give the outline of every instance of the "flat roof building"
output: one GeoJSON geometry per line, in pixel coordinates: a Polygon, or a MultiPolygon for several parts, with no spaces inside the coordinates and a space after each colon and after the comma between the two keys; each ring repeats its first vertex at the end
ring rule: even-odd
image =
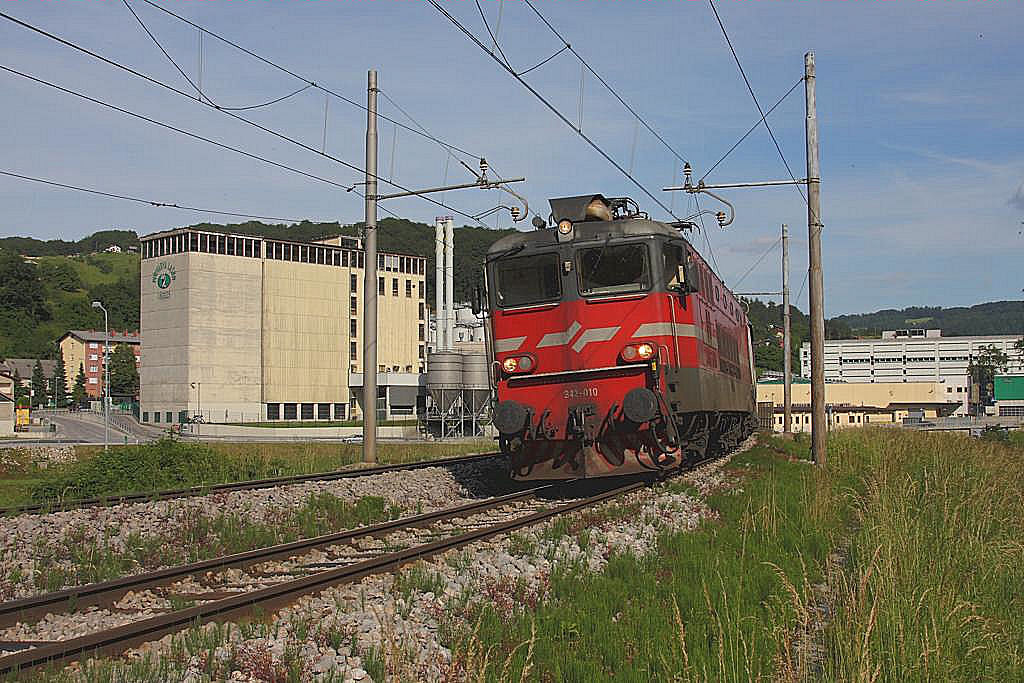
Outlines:
{"type": "Polygon", "coordinates": [[[99,399],[104,395],[104,344],[109,344],[108,353],[112,356],[117,347],[123,344],[130,346],[135,356],[136,367],[140,367],[140,337],[138,332],[119,332],[111,330],[108,338],[104,331],[86,330],[70,330],[57,340],[65,365],[65,376],[69,396],[73,388],[79,369],[84,370],[86,381],[86,392],[89,397],[99,399]]]}
{"type": "MultiPolygon", "coordinates": [[[[921,412],[925,418],[945,417],[954,413],[960,407],[959,398],[951,398],[942,382],[829,383],[824,386],[827,418],[830,429],[877,424],[899,424],[913,412],[921,412]]],[[[784,432],[784,385],[777,382],[759,383],[756,388],[758,406],[771,405],[773,431],[784,432]]],[[[810,383],[792,384],[792,414],[791,432],[807,432],[811,431],[810,383]]]]}
{"type": "MultiPolygon", "coordinates": [[[[881,338],[867,339],[826,340],[824,356],[825,382],[869,383],[882,382],[943,382],[947,399],[957,400],[961,405],[956,414],[967,414],[969,394],[968,365],[982,348],[992,346],[1004,352],[1010,358],[1007,373],[1024,373],[1024,356],[1013,347],[1020,336],[1005,335],[942,337],[940,330],[900,330],[883,332],[881,338]]],[[[804,342],[800,349],[801,375],[810,376],[810,342],[804,342]]]]}
{"type": "MultiPolygon", "coordinates": [[[[201,414],[207,422],[348,419],[357,413],[350,388],[349,374],[362,372],[362,298],[365,253],[356,239],[343,237],[314,242],[300,242],[186,228],[142,236],[141,313],[142,350],[140,411],[143,422],[177,422],[201,414]]],[[[376,266],[378,294],[378,373],[422,373],[425,357],[425,259],[417,256],[379,253],[376,266]]],[[[403,409],[404,395],[384,403],[403,409]]]]}

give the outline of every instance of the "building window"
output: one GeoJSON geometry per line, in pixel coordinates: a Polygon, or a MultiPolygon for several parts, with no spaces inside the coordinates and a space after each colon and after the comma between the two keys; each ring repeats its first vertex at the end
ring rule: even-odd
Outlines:
{"type": "Polygon", "coordinates": [[[357,334],[357,320],[353,317],[350,321],[350,336],[353,337],[359,336],[357,334]]]}
{"type": "Polygon", "coordinates": [[[346,404],[342,403],[334,403],[333,406],[333,416],[334,420],[342,420],[346,419],[345,413],[346,409],[346,404]]]}
{"type": "Polygon", "coordinates": [[[90,354],[89,356],[89,360],[94,361],[98,360],[98,354],[90,354]]]}
{"type": "Polygon", "coordinates": [[[378,295],[385,295],[385,277],[378,277],[378,295]]]}
{"type": "Polygon", "coordinates": [[[420,280],[418,283],[418,298],[423,301],[424,297],[424,281],[420,280]]]}
{"type": "Polygon", "coordinates": [[[424,305],[421,301],[418,305],[418,316],[420,320],[424,320],[424,305]]]}
{"type": "Polygon", "coordinates": [[[98,379],[95,377],[90,377],[92,378],[88,378],[88,383],[94,385],[98,384],[98,379]]]}
{"type": "Polygon", "coordinates": [[[90,343],[89,346],[90,349],[97,349],[99,345],[97,344],[99,343],[90,343]]]}
{"type": "Polygon", "coordinates": [[[358,299],[353,296],[350,300],[350,313],[354,315],[358,313],[358,299]]]}
{"type": "Polygon", "coordinates": [[[392,295],[397,297],[399,294],[399,280],[396,278],[392,278],[392,295]]]}
{"type": "Polygon", "coordinates": [[[310,403],[302,403],[301,406],[301,420],[314,420],[314,404],[310,403]]]}
{"type": "Polygon", "coordinates": [[[352,294],[357,294],[358,290],[358,282],[356,274],[350,274],[350,289],[352,294]]]}
{"type": "Polygon", "coordinates": [[[145,422],[143,423],[149,422],[149,413],[147,412],[143,412],[142,415],[142,422],[145,422]]]}
{"type": "Polygon", "coordinates": [[[331,403],[318,403],[317,406],[317,420],[331,420],[331,403]]]}
{"type": "Polygon", "coordinates": [[[89,366],[88,372],[90,373],[94,373],[98,372],[98,367],[96,366],[89,366]]]}
{"type": "Polygon", "coordinates": [[[172,423],[173,419],[172,411],[166,411],[165,416],[167,424],[168,423],[172,423]]]}
{"type": "Polygon", "coordinates": [[[357,341],[350,341],[350,356],[351,360],[357,360],[357,341]]]}
{"type": "Polygon", "coordinates": [[[160,423],[160,414],[158,411],[154,411],[153,415],[154,419],[154,423],[160,423]]]}
{"type": "Polygon", "coordinates": [[[425,332],[424,334],[425,327],[423,323],[418,324],[418,341],[425,341],[425,332]]]}
{"type": "Polygon", "coordinates": [[[297,419],[297,404],[293,403],[284,403],[284,420],[293,420],[297,419]]]}
{"type": "Polygon", "coordinates": [[[420,359],[425,359],[425,346],[421,344],[420,346],[419,344],[419,354],[418,354],[420,359]]]}
{"type": "Polygon", "coordinates": [[[236,238],[232,237],[226,237],[226,251],[227,255],[235,255],[236,238]]]}

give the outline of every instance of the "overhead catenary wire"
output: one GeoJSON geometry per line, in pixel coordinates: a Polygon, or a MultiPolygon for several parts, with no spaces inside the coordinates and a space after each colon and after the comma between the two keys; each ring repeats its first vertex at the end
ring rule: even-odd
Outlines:
{"type": "MultiPolygon", "coordinates": [[[[365,112],[367,108],[365,104],[344,95],[312,79],[302,75],[220,34],[150,0],[141,1],[170,16],[263,63],[279,71],[310,85],[310,86],[365,112]]],[[[472,152],[425,132],[404,124],[378,112],[378,117],[433,142],[444,145],[455,151],[472,158],[477,159],[484,155],[472,152]]]]}
{"type": "Polygon", "coordinates": [[[564,49],[568,49],[581,63],[631,114],[679,161],[686,162],[686,158],[674,148],[614,89],[576,50],[536,7],[531,0],[524,0],[525,3],[547,27],[564,45],[564,49]]]}
{"type": "Polygon", "coordinates": [[[763,123],[790,177],[794,181],[794,186],[806,204],[807,199],[786,159],[779,143],[767,120],[767,116],[758,99],[747,76],[713,0],[708,0],[711,8],[718,23],[742,78],[761,116],[759,123],[763,123]]]}
{"type": "MultiPolygon", "coordinates": [[[[335,162],[359,173],[365,175],[367,171],[359,166],[311,146],[296,139],[229,110],[223,109],[198,96],[152,77],[47,31],[20,20],[0,10],[1,17],[114,67],[198,103],[208,107],[306,150],[335,162]]],[[[160,123],[155,120],[68,89],[4,66],[0,66],[4,69],[22,76],[103,105],[154,123],[160,123]]],[[[416,192],[392,180],[374,174],[377,180],[393,186],[405,192],[409,192],[447,210],[474,221],[473,215],[416,192]]],[[[168,124],[164,126],[180,132],[184,131],[168,124]]]]}
{"type": "Polygon", "coordinates": [[[138,203],[160,208],[169,208],[202,213],[209,213],[227,216],[247,218],[259,220],[267,220],[293,224],[300,223],[304,219],[296,219],[259,215],[205,208],[171,202],[160,201],[69,184],[43,178],[36,177],[10,171],[0,170],[0,175],[11,177],[33,182],[105,197],[138,203]]]}
{"type": "Polygon", "coordinates": [[[200,84],[195,83],[171,56],[133,8],[127,0],[122,0],[123,4],[133,16],[140,26],[164,56],[174,67],[178,72],[196,91],[199,97],[221,109],[233,111],[244,111],[269,106],[291,98],[311,88],[314,84],[308,83],[290,93],[266,102],[246,106],[230,107],[215,103],[201,88],[201,78],[203,61],[202,40],[203,31],[200,29],[199,56],[199,78],[200,84]]]}
{"type": "Polygon", "coordinates": [[[719,165],[738,148],[741,143],[756,129],[760,126],[765,117],[769,115],[805,80],[801,77],[791,88],[768,109],[764,116],[756,121],[737,142],[732,145],[729,150],[718,159],[701,177],[698,182],[705,180],[715,168],[719,165]]]}
{"type": "Polygon", "coordinates": [[[578,127],[513,69],[507,65],[484,44],[479,38],[447,10],[436,0],[427,0],[431,5],[482,50],[504,69],[553,113],[556,117],[573,130],[592,148],[663,210],[678,221],[678,217],[658,198],[598,145],[578,127]]]}
{"type": "Polygon", "coordinates": [[[781,241],[781,237],[779,237],[769,245],[769,246],[756,260],[737,280],[731,287],[734,289],[739,287],[739,286],[746,278],[775,248],[781,241]]]}

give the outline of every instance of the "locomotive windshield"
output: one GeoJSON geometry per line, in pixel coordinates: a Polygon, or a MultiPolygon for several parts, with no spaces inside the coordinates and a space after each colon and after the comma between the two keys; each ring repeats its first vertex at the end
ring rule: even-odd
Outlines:
{"type": "Polygon", "coordinates": [[[642,243],[610,245],[606,244],[602,246],[580,250],[577,255],[580,293],[584,295],[629,293],[647,290],[651,285],[647,246],[642,243]]]}
{"type": "Polygon", "coordinates": [[[497,302],[501,307],[512,307],[558,300],[561,295],[558,256],[554,252],[499,260],[495,263],[497,302]]]}

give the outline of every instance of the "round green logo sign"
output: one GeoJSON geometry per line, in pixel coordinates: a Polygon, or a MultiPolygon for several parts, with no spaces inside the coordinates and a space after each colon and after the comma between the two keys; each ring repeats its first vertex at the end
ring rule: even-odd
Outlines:
{"type": "Polygon", "coordinates": [[[176,278],[176,273],[173,265],[167,262],[161,262],[154,270],[152,274],[152,281],[160,290],[167,290],[176,278]]]}

